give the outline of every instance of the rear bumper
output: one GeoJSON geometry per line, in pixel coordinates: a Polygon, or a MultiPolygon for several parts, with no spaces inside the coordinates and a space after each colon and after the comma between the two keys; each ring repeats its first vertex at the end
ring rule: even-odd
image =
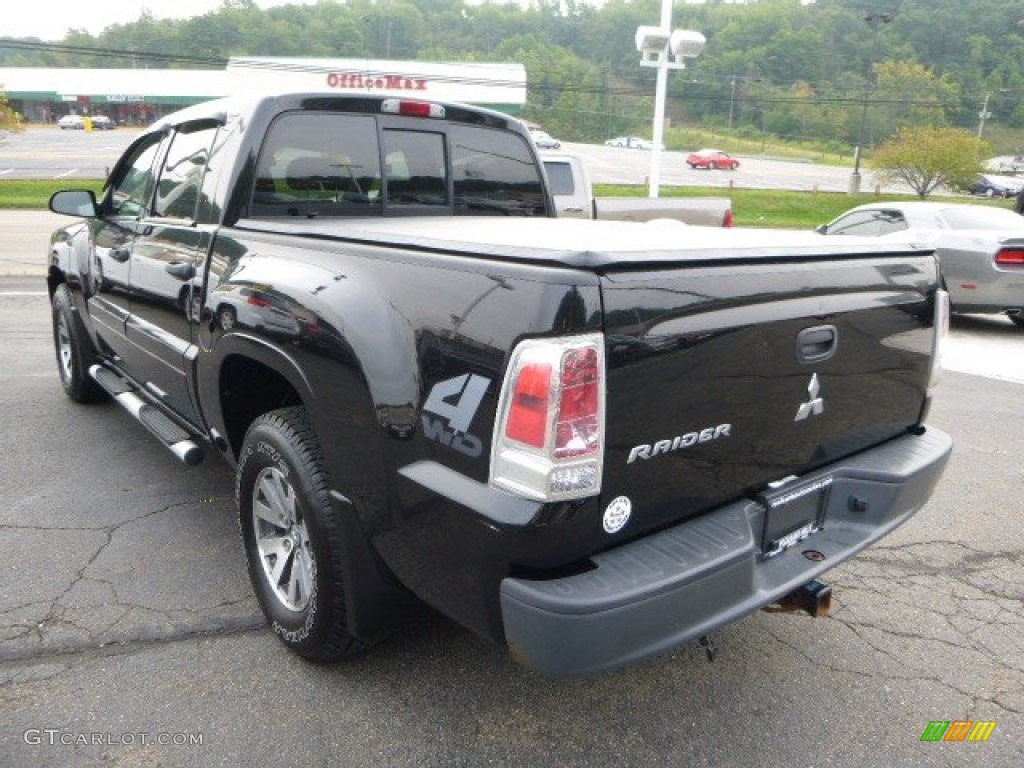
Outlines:
{"type": "Polygon", "coordinates": [[[760,548],[765,507],[749,499],[722,507],[698,518],[592,557],[595,568],[585,573],[543,581],[507,578],[501,582],[500,600],[507,641],[514,655],[525,664],[550,677],[569,677],[589,675],[631,664],[676,648],[778,600],[877,541],[910,518],[929,498],[951,453],[952,439],[944,433],[930,428],[918,436],[909,434],[814,472],[808,478],[831,477],[823,529],[774,558],[765,559],[760,548]],[[811,560],[801,554],[812,549],[825,559],[811,560]]]}

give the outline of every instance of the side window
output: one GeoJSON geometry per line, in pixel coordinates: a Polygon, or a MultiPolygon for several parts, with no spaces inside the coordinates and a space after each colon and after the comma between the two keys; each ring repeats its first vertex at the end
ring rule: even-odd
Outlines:
{"type": "Polygon", "coordinates": [[[280,116],[270,128],[259,158],[252,197],[253,216],[290,216],[373,215],[380,206],[381,178],[375,119],[371,116],[309,113],[293,113],[280,116]]]}
{"type": "Polygon", "coordinates": [[[183,219],[192,222],[195,217],[203,177],[209,161],[210,148],[216,133],[216,126],[206,126],[191,130],[186,127],[178,131],[174,136],[163,164],[163,169],[157,184],[154,214],[159,217],[183,219]]]}
{"type": "Polygon", "coordinates": [[[154,135],[147,142],[136,147],[127,166],[124,166],[119,178],[113,183],[110,195],[112,215],[120,217],[135,217],[147,214],[154,184],[154,162],[161,144],[162,135],[154,135]]]}
{"type": "Polygon", "coordinates": [[[876,211],[861,211],[844,216],[828,229],[828,234],[834,235],[878,236],[879,223],[876,211]]]}
{"type": "Polygon", "coordinates": [[[553,161],[549,162],[545,162],[545,168],[550,186],[552,195],[571,195],[575,194],[575,189],[572,169],[569,163],[553,161]]]}
{"type": "MultiPolygon", "coordinates": [[[[541,175],[533,153],[525,140],[517,134],[504,131],[470,126],[453,126],[449,134],[451,142],[455,200],[455,214],[460,215],[477,215],[497,212],[514,215],[544,215],[545,205],[541,175]]],[[[553,185],[557,175],[548,171],[553,185]]],[[[572,174],[567,165],[565,171],[572,174]]]]}
{"type": "Polygon", "coordinates": [[[908,229],[908,225],[903,214],[897,211],[879,211],[879,227],[878,234],[883,235],[908,229]]]}
{"type": "Polygon", "coordinates": [[[447,205],[447,185],[443,134],[403,130],[385,130],[383,136],[386,178],[386,194],[388,204],[447,205]]]}

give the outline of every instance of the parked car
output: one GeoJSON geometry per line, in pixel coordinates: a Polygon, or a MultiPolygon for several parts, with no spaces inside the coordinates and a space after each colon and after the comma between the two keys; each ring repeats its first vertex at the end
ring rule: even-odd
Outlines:
{"type": "Polygon", "coordinates": [[[560,142],[552,137],[546,131],[532,129],[530,133],[536,146],[540,149],[559,149],[561,146],[560,142]]]}
{"type": "Polygon", "coordinates": [[[872,236],[901,241],[909,239],[934,245],[954,313],[1005,313],[1017,325],[1024,328],[1024,218],[1008,209],[981,205],[914,201],[910,202],[867,204],[851,209],[816,231],[826,235],[872,236]]]}
{"type": "Polygon", "coordinates": [[[117,126],[112,119],[104,115],[95,115],[90,118],[92,123],[92,128],[95,130],[112,130],[117,126]]]}
{"type": "Polygon", "coordinates": [[[620,136],[606,141],[605,145],[609,146],[647,150],[653,149],[653,142],[636,136],[620,136]]]}
{"type": "Polygon", "coordinates": [[[692,170],[698,168],[707,169],[735,170],[740,166],[740,162],[722,150],[705,148],[689,154],[687,157],[686,162],[692,170]]]}
{"type": "Polygon", "coordinates": [[[968,190],[968,194],[978,196],[1007,198],[1015,196],[1024,184],[1024,180],[1001,176],[980,174],[968,190]]]}
{"type": "Polygon", "coordinates": [[[80,130],[84,128],[84,120],[82,116],[75,114],[70,114],[61,117],[56,124],[63,130],[67,130],[71,129],[76,130],[80,130]]]}

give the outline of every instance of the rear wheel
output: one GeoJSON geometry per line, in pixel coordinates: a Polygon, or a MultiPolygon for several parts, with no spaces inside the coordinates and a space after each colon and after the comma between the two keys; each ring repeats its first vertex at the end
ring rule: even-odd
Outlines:
{"type": "Polygon", "coordinates": [[[74,309],[71,293],[65,284],[60,284],[54,293],[52,301],[52,314],[53,334],[57,363],[62,386],[67,395],[76,402],[94,402],[106,399],[105,391],[89,376],[88,369],[99,360],[78,314],[74,309]]]}
{"type": "Polygon", "coordinates": [[[239,506],[241,531],[248,562],[249,575],[264,614],[281,641],[294,652],[312,661],[324,663],[339,660],[364,649],[368,645],[348,632],[343,574],[345,550],[338,521],[330,503],[329,485],[320,448],[303,407],[274,410],[255,419],[244,439],[236,477],[236,496],[239,506]]]}

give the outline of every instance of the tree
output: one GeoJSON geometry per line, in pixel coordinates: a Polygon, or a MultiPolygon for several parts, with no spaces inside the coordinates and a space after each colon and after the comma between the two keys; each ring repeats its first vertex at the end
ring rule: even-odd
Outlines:
{"type": "Polygon", "coordinates": [[[0,131],[19,131],[23,129],[21,124],[20,117],[14,110],[9,107],[6,94],[0,85],[0,131]]]}
{"type": "Polygon", "coordinates": [[[920,198],[924,198],[941,186],[956,188],[965,186],[982,169],[979,157],[990,152],[987,142],[979,141],[972,133],[953,128],[919,126],[902,128],[896,137],[878,148],[871,159],[871,166],[881,171],[880,177],[887,180],[902,181],[911,187],[920,198]]]}

